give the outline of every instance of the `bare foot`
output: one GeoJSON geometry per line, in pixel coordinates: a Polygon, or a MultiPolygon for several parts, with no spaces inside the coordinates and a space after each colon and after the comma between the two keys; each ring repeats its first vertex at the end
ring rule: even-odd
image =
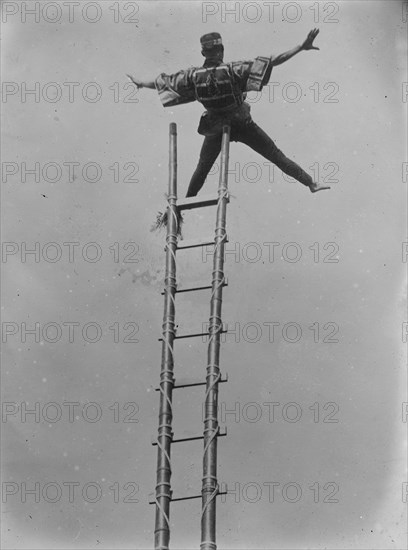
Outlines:
{"type": "Polygon", "coordinates": [[[313,184],[309,186],[310,191],[313,193],[315,193],[322,190],[331,189],[331,187],[329,186],[320,186],[317,182],[313,182],[313,184]]]}

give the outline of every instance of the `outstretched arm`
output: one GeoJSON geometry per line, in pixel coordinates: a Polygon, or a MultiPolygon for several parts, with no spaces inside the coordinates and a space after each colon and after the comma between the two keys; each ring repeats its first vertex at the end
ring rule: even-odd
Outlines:
{"type": "Polygon", "coordinates": [[[302,50],[319,50],[318,47],[313,46],[313,42],[320,30],[316,28],[311,30],[302,45],[297,46],[288,51],[274,57],[272,57],[272,65],[275,66],[279,65],[287,61],[302,50]]]}
{"type": "Polygon", "coordinates": [[[137,78],[134,77],[128,74],[127,73],[128,78],[135,84],[138,89],[141,88],[147,88],[154,89],[156,88],[154,80],[144,80],[137,78]]]}

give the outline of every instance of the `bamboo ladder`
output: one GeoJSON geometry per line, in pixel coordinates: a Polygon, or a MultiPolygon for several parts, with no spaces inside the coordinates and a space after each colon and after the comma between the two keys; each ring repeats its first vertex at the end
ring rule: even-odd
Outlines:
{"type": "Polygon", "coordinates": [[[218,422],[218,383],[227,381],[227,377],[222,377],[219,369],[220,345],[220,336],[224,331],[221,316],[223,287],[228,284],[224,274],[224,248],[227,241],[226,226],[226,210],[229,199],[227,184],[230,135],[230,126],[223,126],[221,154],[221,165],[218,191],[218,195],[210,197],[192,197],[177,201],[177,128],[175,123],[171,123],[169,131],[169,187],[167,213],[168,218],[166,244],[166,266],[164,286],[164,310],[162,330],[162,350],[160,383],[157,389],[160,393],[158,438],[153,444],[157,446],[157,480],[154,498],[150,503],[156,505],[154,541],[156,550],[165,550],[169,549],[170,531],[170,502],[199,498],[202,498],[201,519],[201,550],[216,550],[216,496],[225,492],[220,491],[217,479],[217,438],[227,433],[221,431],[218,422]],[[171,487],[171,444],[204,439],[203,456],[203,473],[201,494],[183,497],[173,498],[171,487]],[[205,385],[204,426],[203,435],[193,437],[174,439],[172,428],[172,401],[173,389],[186,388],[205,385]],[[207,333],[176,335],[175,324],[175,298],[177,293],[203,290],[211,288],[209,327],[207,333]],[[206,381],[193,381],[178,385],[174,376],[174,340],[178,339],[208,336],[208,344],[206,381]],[[214,244],[212,281],[211,285],[181,289],[177,289],[176,272],[176,254],[178,250],[207,246],[214,244]],[[215,238],[192,242],[178,242],[177,234],[178,224],[177,212],[209,206],[217,206],[215,238]]]}

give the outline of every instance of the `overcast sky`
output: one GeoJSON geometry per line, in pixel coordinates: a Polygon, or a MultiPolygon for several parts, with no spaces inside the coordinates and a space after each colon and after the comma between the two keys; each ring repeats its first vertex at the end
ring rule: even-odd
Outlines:
{"type": "MultiPolygon", "coordinates": [[[[224,290],[223,321],[237,332],[227,336],[221,350],[221,368],[230,380],[220,386],[220,420],[229,435],[219,439],[219,480],[236,492],[217,500],[218,548],[325,549],[392,549],[406,546],[406,453],[403,403],[407,401],[403,339],[406,279],[401,247],[406,238],[406,96],[406,5],[399,1],[291,2],[115,2],[105,1],[76,4],[65,2],[3,2],[2,48],[3,106],[2,164],[3,226],[3,547],[12,549],[152,548],[155,508],[147,503],[155,485],[156,448],[150,445],[157,432],[160,337],[163,309],[164,235],[149,232],[157,211],[164,209],[168,174],[168,123],[178,123],[178,195],[184,196],[203,141],[196,131],[202,109],[198,102],[164,110],[155,90],[136,91],[127,82],[126,73],[147,78],[202,64],[198,37],[213,30],[222,33],[226,61],[280,53],[302,42],[311,28],[319,27],[318,51],[304,52],[272,71],[270,86],[250,97],[253,117],[285,153],[322,182],[331,180],[332,190],[312,195],[299,183],[284,180],[281,172],[243,144],[231,143],[226,271],[230,283],[224,290]],[[36,15],[24,14],[24,7],[38,6],[36,15]],[[24,253],[37,245],[37,256],[24,253]],[[37,486],[38,494],[23,493],[37,486]]],[[[200,494],[202,441],[172,446],[174,497],[200,494]]],[[[200,539],[200,499],[171,504],[171,548],[198,548],[200,539]]],[[[174,432],[177,437],[202,433],[201,404],[205,390],[199,387],[174,393],[174,432]]],[[[207,343],[198,339],[175,342],[175,378],[205,378],[207,343]]],[[[200,332],[209,317],[209,292],[177,296],[178,333],[200,332]]],[[[180,287],[211,282],[211,255],[179,251],[178,276],[180,287]]],[[[215,209],[187,213],[184,230],[186,239],[213,235],[215,209]]],[[[201,193],[216,192],[218,182],[217,165],[201,193]]]]}

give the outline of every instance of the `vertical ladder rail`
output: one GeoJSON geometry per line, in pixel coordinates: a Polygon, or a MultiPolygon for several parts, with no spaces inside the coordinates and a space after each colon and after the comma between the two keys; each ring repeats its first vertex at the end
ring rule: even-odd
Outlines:
{"type": "Polygon", "coordinates": [[[221,314],[222,310],[222,294],[224,279],[224,252],[226,237],[226,209],[228,201],[228,169],[230,134],[230,126],[223,126],[220,175],[218,191],[218,202],[215,235],[215,244],[213,262],[212,285],[209,325],[209,337],[205,400],[203,469],[202,490],[201,539],[200,550],[216,550],[216,497],[218,492],[217,473],[217,437],[219,432],[218,417],[218,386],[220,378],[219,360],[220,356],[220,334],[222,330],[221,314]]]}
{"type": "Polygon", "coordinates": [[[164,310],[162,330],[163,337],[161,362],[159,420],[157,444],[157,478],[155,498],[156,507],[154,540],[156,550],[165,550],[169,548],[170,531],[169,518],[172,494],[171,487],[171,466],[170,462],[172,437],[173,437],[172,426],[172,396],[174,384],[174,364],[173,349],[175,334],[175,310],[176,276],[177,223],[177,128],[175,123],[171,123],[169,130],[169,188],[167,213],[166,264],[164,297],[164,310]]]}

